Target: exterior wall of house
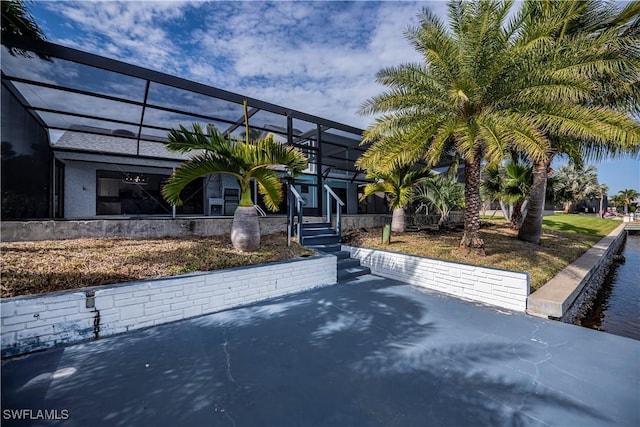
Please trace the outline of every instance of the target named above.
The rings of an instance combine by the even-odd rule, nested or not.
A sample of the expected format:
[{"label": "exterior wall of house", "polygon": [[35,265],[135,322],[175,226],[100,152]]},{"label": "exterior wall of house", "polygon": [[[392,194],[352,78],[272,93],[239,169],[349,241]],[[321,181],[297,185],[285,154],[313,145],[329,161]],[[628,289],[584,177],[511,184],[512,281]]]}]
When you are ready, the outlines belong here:
[{"label": "exterior wall of house", "polygon": [[[61,160],[65,166],[64,215],[65,219],[96,218],[97,174],[98,170],[114,171],[119,172],[124,171],[168,175],[172,174],[172,169],[165,167],[153,167],[146,165],[103,163],[84,160],[77,160],[62,158]],[[209,198],[223,198],[225,189],[240,189],[236,178],[228,175],[213,175],[205,180],[204,195],[204,211],[195,215],[209,215]],[[333,189],[344,189],[343,197],[347,205],[346,215],[358,215],[358,184],[340,180],[336,178],[332,178],[326,181]],[[306,207],[317,207],[317,200],[310,200],[318,197],[316,187],[310,186],[307,193],[302,195],[308,200]],[[212,216],[225,215],[224,205],[221,210],[212,209]],[[319,196],[326,198],[326,194],[323,188]],[[301,186],[297,185],[299,192]]]},{"label": "exterior wall of house", "polygon": [[170,175],[173,170],[166,168],[157,168],[142,166],[107,164],[109,163],[94,163],[69,160],[64,160],[65,166],[65,198],[64,202],[65,210],[65,218],[71,219],[78,218],[91,218],[96,216],[96,198],[97,194],[96,187],[96,170],[119,171],[132,171],[151,174],[159,174]]}]

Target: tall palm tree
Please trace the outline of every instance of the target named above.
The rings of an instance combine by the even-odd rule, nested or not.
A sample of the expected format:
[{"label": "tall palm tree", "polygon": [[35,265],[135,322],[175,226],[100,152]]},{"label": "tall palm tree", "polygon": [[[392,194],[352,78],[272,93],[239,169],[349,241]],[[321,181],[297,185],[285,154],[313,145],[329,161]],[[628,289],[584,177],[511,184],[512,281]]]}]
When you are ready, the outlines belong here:
[{"label": "tall palm tree", "polygon": [[411,166],[403,165],[386,172],[379,172],[374,169],[369,169],[367,173],[367,177],[376,181],[368,184],[364,188],[361,200],[371,195],[382,192],[388,195],[389,199],[389,207],[392,211],[392,219],[391,230],[397,232],[403,232],[406,230],[405,213],[406,206],[413,200],[415,192],[415,187],[419,179],[429,175],[429,168],[416,168]]},{"label": "tall palm tree", "polygon": [[[524,24],[525,28],[535,28],[552,22],[548,40],[550,49],[537,61],[555,63],[556,75],[564,75],[568,78],[564,88],[560,87],[572,101],[576,102],[567,118],[573,119],[573,130],[566,132],[571,123],[551,122],[541,127],[549,139],[552,148],[547,158],[534,161],[534,177],[528,212],[517,238],[531,242],[540,243],[548,171],[555,155],[562,153],[579,162],[588,159],[595,160],[610,156],[618,156],[637,153],[640,148],[638,133],[638,122],[631,117],[640,111],[638,97],[640,93],[638,57],[637,51],[639,30],[640,2],[630,2],[623,7],[592,0],[568,0],[560,2],[527,1],[524,8],[530,11]],[[574,111],[590,109],[595,113],[592,117],[577,117]],[[565,101],[559,108],[567,109],[569,103]],[[601,132],[603,123],[608,127],[607,132]],[[578,126],[588,131],[581,135]]]},{"label": "tall palm tree", "polygon": [[[424,159],[434,165],[445,153],[456,152],[464,158],[465,176],[465,230],[460,246],[483,251],[484,244],[479,235],[479,189],[481,160],[500,161],[508,150],[519,152],[534,163],[534,176],[527,218],[535,218],[541,222],[547,173],[553,153],[552,139],[584,140],[594,154],[637,147],[640,140],[640,126],[625,113],[590,102],[599,94],[599,76],[618,76],[621,70],[635,78],[638,74],[637,58],[631,59],[628,40],[619,41],[618,34],[603,30],[598,37],[555,37],[563,28],[575,2],[542,2],[528,0],[507,25],[506,18],[512,5],[511,1],[480,0],[476,2],[449,2],[449,29],[427,10],[420,16],[420,26],[407,32],[409,40],[424,57],[425,64],[410,64],[384,69],[378,73],[378,81],[392,88],[364,103],[362,113],[383,113],[366,132],[363,143],[373,143],[365,155],[380,165]],[[539,8],[537,3],[552,3],[551,12],[546,8]]]},{"label": "tall palm tree", "polygon": [[430,165],[435,165],[446,155],[455,153],[463,158],[465,178],[465,227],[460,246],[484,253],[484,243],[478,233],[480,226],[480,175],[482,158],[498,163],[508,150],[526,153],[532,159],[545,158],[549,149],[548,141],[538,129],[535,117],[522,107],[522,100],[531,96],[530,92],[539,84],[539,80],[524,77],[532,50],[539,49],[538,36],[517,33],[518,27],[505,25],[512,3],[495,1],[463,2],[452,1],[448,3],[450,29],[426,9],[420,14],[418,27],[409,29],[406,34],[410,42],[424,57],[424,64],[406,64],[381,70],[377,77],[379,83],[391,87],[387,91],[366,101],[360,111],[364,114],[382,114],[366,132],[363,143],[373,143],[363,156],[382,167],[399,162],[408,163],[423,159]]},{"label": "tall palm tree", "polygon": [[226,174],[235,177],[240,185],[241,195],[239,205],[234,213],[231,236],[232,243],[236,249],[243,251],[253,251],[259,247],[260,237],[258,218],[251,196],[251,181],[257,181],[259,192],[263,195],[266,208],[276,212],[282,199],[282,183],[273,166],[284,165],[294,177],[307,167],[307,160],[299,149],[276,142],[271,134],[265,138],[248,142],[227,138],[212,125],[207,126],[207,133],[195,122],[191,130],[181,125],[176,129],[170,130],[166,147],[170,150],[180,152],[201,151],[190,159],[183,163],[167,181],[162,190],[163,195],[168,202],[174,205],[181,205],[180,193],[186,185],[196,179],[212,174]]},{"label": "tall palm tree", "polygon": [[624,201],[624,213],[627,214],[629,205],[635,200],[639,198],[640,198],[640,193],[637,191],[633,189],[627,189],[619,191],[619,194]]},{"label": "tall palm tree", "polygon": [[442,228],[447,226],[449,222],[449,216],[452,209],[458,206],[462,206],[464,202],[464,188],[462,184],[458,182],[456,178],[442,174],[437,174],[420,180],[416,193],[416,199],[427,203],[441,215],[437,227]]}]

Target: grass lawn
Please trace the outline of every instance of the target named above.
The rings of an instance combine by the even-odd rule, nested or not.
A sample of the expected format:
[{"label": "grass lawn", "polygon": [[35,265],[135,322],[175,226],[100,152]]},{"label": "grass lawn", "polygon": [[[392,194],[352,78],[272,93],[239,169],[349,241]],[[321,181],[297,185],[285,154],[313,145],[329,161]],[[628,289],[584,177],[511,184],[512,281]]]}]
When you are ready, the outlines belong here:
[{"label": "grass lawn", "polygon": [[526,271],[530,273],[530,282],[532,292],[548,281],[558,272],[581,255],[599,240],[622,223],[618,221],[581,215],[558,215],[545,217],[543,224],[543,238],[541,246],[516,240],[516,232],[510,229],[506,221],[500,219],[483,221],[481,235],[485,242],[486,256],[470,254],[463,257],[456,251],[463,232],[459,231],[441,232],[434,230],[406,233],[393,233],[391,245],[381,245],[381,229],[362,230],[347,234],[348,244],[454,261],[518,271]]},{"label": "grass lawn", "polygon": [[568,214],[556,214],[549,216],[543,218],[543,227],[550,230],[569,232],[589,235],[603,237],[615,229],[622,222],[615,220],[599,218],[595,216]]},{"label": "grass lawn", "polygon": [[198,271],[207,271],[290,259],[301,256],[310,256],[313,252],[293,243],[291,247],[286,247],[286,234],[261,236],[261,249],[253,253],[241,253],[232,247],[229,236],[179,239],[175,238],[138,240],[130,239],[83,239],[31,242],[0,243],[2,274],[0,285],[0,296],[4,298],[13,296],[44,293],[61,290],[170,276]]}]

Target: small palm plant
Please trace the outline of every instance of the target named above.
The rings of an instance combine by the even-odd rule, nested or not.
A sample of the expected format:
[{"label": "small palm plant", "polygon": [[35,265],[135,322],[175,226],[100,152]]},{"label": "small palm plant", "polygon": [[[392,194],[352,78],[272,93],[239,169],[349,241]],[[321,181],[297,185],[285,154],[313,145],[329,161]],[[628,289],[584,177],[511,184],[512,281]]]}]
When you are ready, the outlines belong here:
[{"label": "small palm plant", "polygon": [[510,227],[518,231],[526,214],[527,203],[527,199],[530,193],[533,177],[533,167],[530,165],[526,165],[515,162],[510,162],[505,167],[506,179],[503,191],[503,197],[504,201],[512,206],[510,218]]},{"label": "small palm plant", "polygon": [[414,190],[419,179],[429,175],[429,170],[425,168],[418,168],[408,165],[396,166],[388,172],[380,172],[370,169],[367,173],[367,178],[375,180],[377,182],[370,183],[365,186],[361,200],[376,193],[385,193],[389,198],[389,206],[392,211],[392,231],[399,232],[404,232],[406,228],[405,215],[405,208],[413,199],[415,193]]},{"label": "small palm plant", "polygon": [[235,177],[240,185],[241,197],[238,207],[234,213],[231,235],[231,239],[235,248],[242,251],[252,251],[258,249],[260,242],[260,233],[257,213],[251,198],[251,183],[254,179],[258,184],[258,191],[263,195],[266,208],[276,212],[283,195],[281,179],[273,168],[279,165],[285,166],[294,177],[307,168],[307,159],[299,149],[275,142],[272,135],[253,141],[234,140],[224,135],[211,125],[207,126],[207,133],[195,122],[190,130],[180,124],[179,129],[170,130],[166,146],[169,150],[183,153],[198,150],[202,151],[182,164],[167,181],[162,190],[164,198],[173,205],[181,205],[180,192],[193,180],[212,174],[227,174]]},{"label": "small palm plant", "polygon": [[454,177],[441,174],[430,176],[421,180],[416,191],[416,199],[427,203],[441,215],[437,227],[442,228],[448,226],[449,222],[449,216],[452,209],[458,206],[461,207],[464,203],[465,199],[464,192],[464,186]]}]

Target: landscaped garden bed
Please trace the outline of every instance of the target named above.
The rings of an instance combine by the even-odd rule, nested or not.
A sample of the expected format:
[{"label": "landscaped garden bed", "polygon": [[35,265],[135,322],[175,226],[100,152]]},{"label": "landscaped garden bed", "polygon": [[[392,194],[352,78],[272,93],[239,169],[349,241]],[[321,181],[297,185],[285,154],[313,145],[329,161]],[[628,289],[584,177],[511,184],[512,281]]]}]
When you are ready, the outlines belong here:
[{"label": "landscaped garden bed", "polygon": [[468,253],[463,257],[457,249],[462,235],[462,230],[449,230],[425,229],[419,232],[393,233],[390,245],[382,245],[380,229],[363,229],[347,232],[345,236],[345,244],[362,247],[378,249],[504,269],[529,272],[531,292],[540,287],[619,225],[619,221],[600,219],[592,216],[580,215],[553,215],[545,218],[542,244],[538,245],[521,241],[516,239],[517,232],[511,229],[508,223],[502,220],[484,220],[482,224],[481,235],[485,242],[486,256]]},{"label": "landscaped garden bed", "polygon": [[260,250],[244,254],[234,249],[228,236],[220,236],[201,238],[127,239],[90,239],[5,243],[0,244],[2,268],[1,298],[41,293],[154,278],[171,276],[199,271],[208,271],[284,260],[310,255],[314,253],[292,242],[291,248],[286,246],[286,234],[262,235]]}]

